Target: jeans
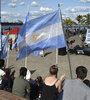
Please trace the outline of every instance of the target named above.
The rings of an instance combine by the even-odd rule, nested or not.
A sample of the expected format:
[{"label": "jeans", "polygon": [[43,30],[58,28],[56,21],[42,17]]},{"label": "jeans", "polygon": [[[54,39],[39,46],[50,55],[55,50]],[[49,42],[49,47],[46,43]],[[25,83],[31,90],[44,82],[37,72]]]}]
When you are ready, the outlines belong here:
[{"label": "jeans", "polygon": [[62,100],[63,95],[63,91],[59,93],[58,92],[58,96],[57,100]]},{"label": "jeans", "polygon": [[2,83],[0,85],[0,90],[2,90],[6,88],[7,86],[7,88],[11,88],[11,82],[7,79],[2,80]]}]

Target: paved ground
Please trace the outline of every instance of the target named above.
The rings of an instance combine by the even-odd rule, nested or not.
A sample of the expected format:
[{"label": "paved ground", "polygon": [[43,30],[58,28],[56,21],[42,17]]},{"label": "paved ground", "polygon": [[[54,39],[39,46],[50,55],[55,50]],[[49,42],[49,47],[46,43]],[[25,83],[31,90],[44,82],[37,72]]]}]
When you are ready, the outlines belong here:
[{"label": "paved ground", "polygon": [[[41,76],[44,78],[45,77],[49,74],[49,67],[54,64],[56,64],[56,51],[54,50],[45,50],[46,56],[44,57],[39,57],[41,56],[35,57],[31,54],[27,59],[27,68],[31,70],[32,74],[31,78],[32,77],[34,79],[38,76],[40,75]],[[77,66],[82,65],[86,67],[87,67],[88,71],[88,75],[87,78],[90,79],[90,56],[85,55],[81,55],[71,54],[70,57],[71,64],[73,77],[75,78],[75,70]],[[8,62],[9,62],[8,66],[13,69],[12,70],[12,71],[15,70],[15,76],[18,76],[19,70],[21,66],[25,66],[25,59],[20,60],[16,61],[16,59],[18,52],[15,52],[15,49],[14,51],[10,51],[9,59]],[[59,54],[58,59],[58,65],[59,69],[58,78],[61,74],[65,73],[66,74],[66,78],[69,79],[70,79],[70,72],[69,68],[68,57],[67,55],[63,56],[60,56]],[[76,40],[74,44],[73,45],[73,46],[77,44],[80,44],[80,41],[77,36],[76,36],[72,38]]]}]

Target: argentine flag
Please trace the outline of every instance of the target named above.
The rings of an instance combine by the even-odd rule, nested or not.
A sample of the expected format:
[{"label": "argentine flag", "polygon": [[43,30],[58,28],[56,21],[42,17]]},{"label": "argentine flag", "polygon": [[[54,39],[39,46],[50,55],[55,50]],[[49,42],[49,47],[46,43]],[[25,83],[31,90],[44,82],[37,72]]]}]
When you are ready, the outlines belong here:
[{"label": "argentine flag", "polygon": [[8,39],[9,41],[9,35],[8,33],[3,42],[3,58],[6,58],[9,53],[9,44]]},{"label": "argentine flag", "polygon": [[55,11],[46,15],[43,16],[29,21],[23,25],[19,33],[18,37],[17,44],[19,48],[19,53],[17,59],[17,60],[25,57],[30,56],[28,55],[35,51],[49,49],[53,49],[66,47],[66,43],[63,31],[62,26],[61,20],[59,14],[59,10],[58,10],[56,11]]},{"label": "argentine flag", "polygon": [[[26,16],[25,23],[27,23],[29,16],[29,10]],[[16,49],[17,45],[17,40],[13,46],[12,45],[12,49],[13,51],[15,47]]]},{"label": "argentine flag", "polygon": [[87,29],[86,40],[85,41],[88,45],[90,42],[90,29]]},{"label": "argentine flag", "polygon": [[2,41],[1,31],[0,34],[0,50],[1,52],[2,48],[1,44],[2,45],[1,41],[2,43],[1,39]]},{"label": "argentine flag", "polygon": [[2,56],[2,41],[1,30],[0,32],[0,60]]},{"label": "argentine flag", "polygon": [[2,39],[1,28],[1,21],[0,24],[0,52],[2,49],[2,45],[1,47],[2,43]]}]

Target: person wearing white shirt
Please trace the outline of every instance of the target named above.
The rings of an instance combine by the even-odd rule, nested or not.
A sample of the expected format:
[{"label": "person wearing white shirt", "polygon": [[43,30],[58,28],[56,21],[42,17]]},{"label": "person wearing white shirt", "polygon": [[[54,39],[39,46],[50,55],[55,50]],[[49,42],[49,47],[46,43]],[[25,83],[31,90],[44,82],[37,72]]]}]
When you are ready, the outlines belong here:
[{"label": "person wearing white shirt", "polygon": [[4,64],[4,60],[2,59],[0,59],[0,90],[1,88],[2,81],[5,77],[5,72],[3,70]]}]

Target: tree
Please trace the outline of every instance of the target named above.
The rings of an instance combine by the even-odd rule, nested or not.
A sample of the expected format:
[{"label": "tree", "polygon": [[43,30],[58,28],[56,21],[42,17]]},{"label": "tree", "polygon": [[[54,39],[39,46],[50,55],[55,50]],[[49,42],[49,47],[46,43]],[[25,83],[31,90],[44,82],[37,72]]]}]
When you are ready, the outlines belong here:
[{"label": "tree", "polygon": [[64,19],[64,24],[67,26],[77,25],[77,23],[73,21],[68,17],[69,18]]},{"label": "tree", "polygon": [[82,15],[78,15],[76,18],[76,19],[78,22],[78,24],[81,24],[82,22],[83,16]]},{"label": "tree", "polygon": [[90,14],[88,13],[87,15],[83,15],[83,16],[85,19],[85,23],[86,25],[90,25]]}]

